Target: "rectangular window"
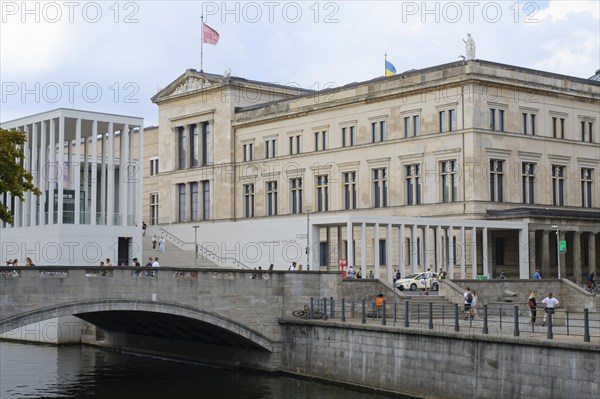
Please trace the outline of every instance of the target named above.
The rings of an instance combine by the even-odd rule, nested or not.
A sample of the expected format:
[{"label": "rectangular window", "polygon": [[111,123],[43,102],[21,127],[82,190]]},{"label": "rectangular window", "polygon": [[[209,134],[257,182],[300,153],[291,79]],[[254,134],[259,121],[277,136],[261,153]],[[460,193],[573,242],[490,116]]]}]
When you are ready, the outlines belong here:
[{"label": "rectangular window", "polygon": [[203,212],[202,216],[202,220],[209,220],[210,218],[210,185],[208,180],[202,182],[202,195],[203,207],[202,212]]},{"label": "rectangular window", "polygon": [[158,175],[159,171],[159,159],[157,158],[154,158],[150,159],[150,176],[153,176]]},{"label": "rectangular window", "polygon": [[211,146],[210,135],[211,135],[209,122],[204,122],[201,124],[202,128],[202,166],[210,165],[211,161],[211,157],[210,144]]},{"label": "rectangular window", "polygon": [[442,192],[442,202],[446,203],[458,201],[458,162],[455,160],[448,161],[441,162],[441,170]]},{"label": "rectangular window", "polygon": [[328,263],[329,253],[329,247],[327,242],[320,242],[319,249],[320,266],[328,266],[329,262]]},{"label": "rectangular window", "polygon": [[327,140],[326,135],[327,137],[327,132],[325,131],[317,131],[319,132],[315,132],[315,151],[321,151],[326,149],[327,147]]},{"label": "rectangular window", "polygon": [[319,212],[328,211],[328,203],[329,199],[328,194],[328,175],[321,175],[316,177],[317,199],[317,209]]},{"label": "rectangular window", "polygon": [[150,196],[150,224],[153,225],[157,225],[159,221],[159,194],[157,193],[151,193]]},{"label": "rectangular window", "polygon": [[593,130],[593,122],[589,121],[582,121],[580,122],[581,126],[581,140],[584,142],[592,142]]},{"label": "rectangular window", "polygon": [[344,209],[348,210],[353,209],[357,209],[357,202],[356,179],[356,174],[355,170],[350,172],[343,172],[344,197]]},{"label": "rectangular window", "polygon": [[352,146],[356,145],[356,128],[357,127],[353,126],[342,127],[342,145],[343,147]]},{"label": "rectangular window", "polygon": [[303,212],[302,189],[302,178],[290,178],[291,204],[291,214],[299,214]]},{"label": "rectangular window", "polygon": [[489,129],[492,130],[496,130],[496,109],[490,109],[489,118]]},{"label": "rectangular window", "polygon": [[386,251],[387,247],[386,243],[386,239],[379,239],[379,244],[378,242],[379,248],[379,265],[386,265],[387,256]]},{"label": "rectangular window", "polygon": [[417,115],[410,116],[404,117],[404,134],[406,138],[411,137],[411,136],[416,137],[420,135],[420,117],[421,116]]},{"label": "rectangular window", "polygon": [[372,170],[373,201],[373,205],[375,208],[388,207],[388,198],[387,200],[388,192],[387,168],[378,168]]},{"label": "rectangular window", "polygon": [[565,137],[565,118],[560,118],[560,135],[561,139],[564,139]]},{"label": "rectangular window", "polygon": [[254,144],[252,143],[248,143],[243,145],[243,160],[244,162],[248,161],[252,161],[254,157]]},{"label": "rectangular window", "polygon": [[446,131],[446,111],[439,111],[439,132],[442,133]]},{"label": "rectangular window", "polygon": [[498,120],[498,130],[502,132],[506,131],[505,130],[505,111],[503,110],[499,110],[498,113],[499,113]]},{"label": "rectangular window", "polygon": [[273,216],[278,214],[277,203],[278,198],[277,191],[277,181],[268,181],[267,184],[267,216]]},{"label": "rectangular window", "polygon": [[198,207],[199,203],[199,186],[198,182],[192,182],[191,184],[190,182],[191,198],[191,202],[190,206],[191,214],[191,221],[195,221],[199,220],[199,211]]},{"label": "rectangular window", "polygon": [[421,191],[420,168],[419,164],[406,165],[406,190],[407,196],[406,200],[407,205],[416,205],[421,204]]},{"label": "rectangular window", "polygon": [[495,202],[503,202],[503,185],[504,165],[504,161],[492,159],[490,162],[490,201]]},{"label": "rectangular window", "polygon": [[526,113],[522,113],[522,133],[526,135],[528,134],[528,124],[527,122],[528,118],[528,114]]},{"label": "rectangular window", "polygon": [[495,249],[496,265],[505,265],[504,252],[504,238],[502,237],[496,237],[495,244]]},{"label": "rectangular window", "polygon": [[530,162],[522,162],[522,203],[529,204],[534,204],[535,196],[534,185],[536,176],[536,172],[537,164]]},{"label": "rectangular window", "polygon": [[553,138],[558,138],[557,121],[557,117],[552,117],[552,130]]},{"label": "rectangular window", "polygon": [[531,128],[531,135],[535,135],[536,133],[536,115],[534,114],[530,114]]},{"label": "rectangular window", "polygon": [[195,167],[199,166],[199,130],[197,124],[192,124],[194,125],[190,125],[190,144],[191,152],[190,163],[190,167]]},{"label": "rectangular window", "polygon": [[265,141],[265,157],[266,159],[275,158],[276,156],[276,139],[270,139]]},{"label": "rectangular window", "polygon": [[565,167],[557,165],[552,165],[552,187],[553,205],[558,206],[564,206],[564,189],[565,171]]},{"label": "rectangular window", "polygon": [[290,136],[289,139],[289,150],[290,150],[289,154],[291,155],[300,154],[301,152],[301,138],[300,134],[295,136]]},{"label": "rectangular window", "polygon": [[448,128],[449,131],[456,131],[457,127],[456,122],[456,113],[455,109],[452,109],[448,110],[449,125]]},{"label": "rectangular window", "polygon": [[386,141],[387,135],[386,126],[386,122],[384,119],[383,121],[373,122],[371,122],[371,129],[372,141],[373,143]]},{"label": "rectangular window", "polygon": [[498,131],[503,132],[504,130],[504,119],[505,111],[503,110],[494,109],[490,109],[490,118],[489,122],[490,122],[489,126],[490,130]]},{"label": "rectangular window", "polygon": [[420,135],[420,116],[418,115],[414,115],[413,118],[413,135],[416,137]]},{"label": "rectangular window", "polygon": [[581,168],[581,203],[583,207],[592,208],[592,179],[593,169],[589,168]]},{"label": "rectangular window", "polygon": [[178,184],[178,198],[179,206],[178,211],[179,209],[178,221],[180,222],[184,222],[185,220],[186,206],[186,185],[187,184],[183,183],[182,184]]},{"label": "rectangular window", "polygon": [[187,147],[185,128],[183,127],[178,127],[178,168],[181,169],[186,169],[186,145]]},{"label": "rectangular window", "polygon": [[249,218],[254,217],[254,184],[243,184],[244,200],[244,217]]}]

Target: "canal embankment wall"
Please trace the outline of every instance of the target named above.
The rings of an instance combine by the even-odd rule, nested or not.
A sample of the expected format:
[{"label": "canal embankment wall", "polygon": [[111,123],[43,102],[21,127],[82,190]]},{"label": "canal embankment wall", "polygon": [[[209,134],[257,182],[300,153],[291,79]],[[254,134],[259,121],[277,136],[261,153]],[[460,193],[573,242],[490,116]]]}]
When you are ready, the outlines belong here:
[{"label": "canal embankment wall", "polygon": [[281,320],[283,342],[281,358],[282,371],[298,375],[323,379],[425,398],[563,398],[600,397],[600,344],[547,341],[527,336],[513,337],[502,336],[485,337],[465,332],[448,331],[453,327],[429,331],[423,330],[398,332],[397,328],[368,325],[350,325],[335,322],[305,321],[290,320]]}]

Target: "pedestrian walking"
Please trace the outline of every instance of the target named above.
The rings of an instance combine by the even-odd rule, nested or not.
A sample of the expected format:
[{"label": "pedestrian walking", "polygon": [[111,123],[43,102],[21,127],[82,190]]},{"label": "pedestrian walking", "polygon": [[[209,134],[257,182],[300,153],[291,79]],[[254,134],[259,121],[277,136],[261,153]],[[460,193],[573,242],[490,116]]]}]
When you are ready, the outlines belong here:
[{"label": "pedestrian walking", "polygon": [[554,297],[552,292],[549,292],[548,296],[542,300],[542,303],[546,306],[545,313],[543,320],[543,326],[545,326],[547,315],[548,317],[548,314],[554,315],[555,308],[559,303],[559,301]]},{"label": "pedestrian walking", "polygon": [[528,305],[530,310],[531,316],[530,325],[531,323],[532,331],[533,331],[536,320],[537,314],[537,312],[536,291],[532,291],[529,296]]},{"label": "pedestrian walking", "polygon": [[541,276],[538,269],[536,269],[533,275],[533,279],[541,279]]},{"label": "pedestrian walking", "polygon": [[472,317],[471,310],[471,305],[473,300],[473,296],[470,290],[470,287],[466,287],[466,289],[464,293],[463,292],[464,307],[465,319],[463,320],[467,320]]},{"label": "pedestrian walking", "polygon": [[476,291],[474,290],[472,290],[472,294],[471,311],[471,317],[475,319],[475,320],[479,320],[477,308],[478,301],[478,297]]},{"label": "pedestrian walking", "polygon": [[161,253],[165,253],[165,249],[166,241],[164,237],[161,237],[159,241],[159,248]]},{"label": "pedestrian walking", "polygon": [[142,225],[142,236],[145,236],[146,234],[146,232],[147,226],[145,222],[143,222]]},{"label": "pedestrian walking", "polygon": [[152,238],[152,249],[155,250],[156,248],[157,243],[158,241],[156,235],[153,235]]}]

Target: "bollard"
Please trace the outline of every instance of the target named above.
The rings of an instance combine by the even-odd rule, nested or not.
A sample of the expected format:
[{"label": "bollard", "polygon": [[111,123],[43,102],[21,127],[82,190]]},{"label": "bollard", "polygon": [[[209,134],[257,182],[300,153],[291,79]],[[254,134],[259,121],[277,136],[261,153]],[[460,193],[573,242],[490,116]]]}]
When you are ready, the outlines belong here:
[{"label": "bollard", "polygon": [[346,321],[345,312],[345,298],[342,298],[342,310],[341,321],[344,322]]},{"label": "bollard", "polygon": [[515,337],[519,337],[520,333],[519,328],[519,307],[520,306],[516,305],[514,307],[514,335]]},{"label": "bollard", "polygon": [[393,325],[395,326],[397,319],[397,305],[398,304],[394,303],[393,310]]},{"label": "bollard", "polygon": [[410,304],[408,300],[406,302],[405,300],[404,318],[404,327],[409,327],[409,308]]},{"label": "bollard", "polygon": [[459,325],[459,311],[458,304],[453,304],[455,305],[454,314],[454,331],[457,332],[460,330]]},{"label": "bollard", "polygon": [[312,320],[314,317],[314,299],[312,296],[310,299],[310,319]]},{"label": "bollard", "polygon": [[323,298],[323,320],[327,320],[327,298]]},{"label": "bollard", "polygon": [[376,308],[374,300],[372,303],[372,319],[374,320],[376,317]]},{"label": "bollard", "polygon": [[429,318],[428,329],[433,329],[433,303],[431,302],[429,302]]},{"label": "bollard", "polygon": [[386,324],[386,302],[387,301],[383,300],[382,309],[382,325],[385,326]]},{"label": "bollard", "polygon": [[547,315],[548,321],[547,338],[549,339],[553,339],[552,322],[552,312],[550,311],[548,311]]},{"label": "bollard", "polygon": [[421,304],[417,303],[417,324],[420,324],[420,305]]},{"label": "bollard", "polygon": [[330,300],[330,318],[333,319],[335,318],[335,302],[333,297],[331,297]]},{"label": "bollard", "polygon": [[589,317],[588,310],[586,307],[584,310],[584,342],[590,342],[590,338],[589,321]]},{"label": "bollard", "polygon": [[566,321],[567,335],[570,335],[569,322],[569,313],[567,309],[566,312]]},{"label": "bollard", "polygon": [[489,305],[485,304],[483,306],[484,315],[483,334],[487,334],[486,335],[489,333],[488,324],[488,306]]},{"label": "bollard", "polygon": [[442,325],[445,325],[445,306],[446,305],[442,304]]},{"label": "bollard", "polygon": [[362,318],[361,323],[364,324],[366,323],[366,302],[364,298],[362,301]]},{"label": "bollard", "polygon": [[502,329],[502,309],[503,308],[499,307],[499,327],[501,331]]}]

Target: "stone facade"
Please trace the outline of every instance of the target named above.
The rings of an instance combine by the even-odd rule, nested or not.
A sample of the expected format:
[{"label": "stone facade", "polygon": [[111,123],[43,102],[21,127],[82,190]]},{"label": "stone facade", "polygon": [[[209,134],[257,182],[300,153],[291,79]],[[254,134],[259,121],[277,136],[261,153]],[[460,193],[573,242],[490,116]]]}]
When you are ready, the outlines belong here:
[{"label": "stone facade", "polygon": [[[187,222],[199,223],[205,236],[220,237],[212,224],[251,220],[253,240],[276,239],[263,229],[263,221],[274,219],[291,224],[295,235],[302,232],[306,212],[325,214],[352,214],[377,217],[387,216],[506,220],[528,223],[529,275],[538,267],[544,276],[558,276],[556,229],[567,243],[568,253],[561,255],[562,275],[579,282],[598,265],[599,234],[600,173],[600,84],[596,81],[471,59],[317,92],[305,93],[270,84],[208,74],[189,70],[152,99],[159,105],[160,212],[179,234],[189,238],[194,233]],[[510,276],[523,278],[518,247],[522,246],[516,231],[493,229],[487,233],[486,257],[491,258],[490,276],[503,271]],[[317,245],[328,254],[315,260],[322,266],[336,267],[338,259],[347,258],[347,244],[336,248],[331,237],[347,235],[346,226],[319,227]],[[433,233],[419,225],[416,242],[393,245],[393,265],[399,265],[401,245],[413,246],[421,269],[430,250],[422,245]],[[439,245],[445,267],[466,253],[450,256],[453,240],[460,242],[459,231],[446,228]],[[385,237],[385,229],[378,235],[369,227],[369,243],[365,243],[369,268],[376,265],[374,236]],[[206,84],[185,86],[191,78],[203,80]]]}]

